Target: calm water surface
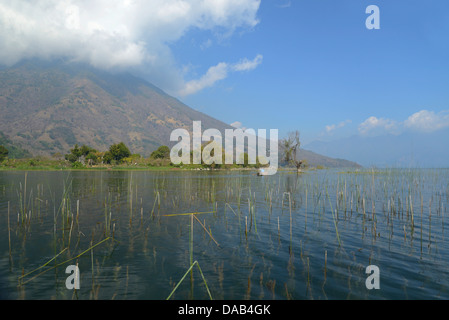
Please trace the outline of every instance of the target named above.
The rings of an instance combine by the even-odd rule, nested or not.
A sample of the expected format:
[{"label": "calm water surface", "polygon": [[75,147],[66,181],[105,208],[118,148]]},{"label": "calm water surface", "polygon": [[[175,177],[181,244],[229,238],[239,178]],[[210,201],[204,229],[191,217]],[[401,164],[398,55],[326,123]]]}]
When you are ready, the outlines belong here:
[{"label": "calm water surface", "polygon": [[[144,171],[0,172],[0,299],[166,299],[190,267],[192,261],[197,261],[204,275],[204,281],[196,265],[173,294],[172,299],[209,299],[205,281],[214,299],[449,299],[449,248],[447,241],[449,194],[449,170],[391,169],[378,171],[368,170],[362,171],[317,170],[298,175],[281,171],[275,176],[257,177],[254,172],[150,172]],[[80,290],[73,291],[66,288],[66,266],[77,264],[80,271]],[[365,283],[367,276],[365,270],[368,265],[377,265],[380,271],[380,290],[367,290]]]}]

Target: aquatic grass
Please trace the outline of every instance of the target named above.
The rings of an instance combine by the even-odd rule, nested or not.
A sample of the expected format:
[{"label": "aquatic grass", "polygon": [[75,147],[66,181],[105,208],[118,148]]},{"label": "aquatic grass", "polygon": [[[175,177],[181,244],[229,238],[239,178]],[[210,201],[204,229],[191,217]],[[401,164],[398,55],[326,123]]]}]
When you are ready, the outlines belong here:
[{"label": "aquatic grass", "polygon": [[11,242],[11,238],[10,217],[10,203],[8,200],[8,210],[7,215],[8,231],[8,235],[9,253],[9,259],[11,263],[12,257]]},{"label": "aquatic grass", "polygon": [[166,300],[170,300],[173,295],[176,291],[181,283],[183,282],[187,275],[193,271],[193,267],[196,265],[199,271],[204,284],[208,294],[210,300],[213,300],[212,296],[203,273],[198,262],[198,261],[195,260],[190,266],[186,272],[166,299]]},{"label": "aquatic grass", "polygon": [[289,216],[290,227],[289,229],[290,233],[290,237],[289,254],[292,255],[293,253],[293,241],[292,222],[292,210],[291,193],[289,192],[285,192],[283,193],[282,204],[284,201],[284,196],[287,195],[289,196]]},{"label": "aquatic grass", "polygon": [[152,210],[150,215],[153,219],[154,217],[154,212],[156,204],[157,203],[158,203],[158,207],[160,210],[160,195],[159,191],[157,191],[156,196],[154,201]]},{"label": "aquatic grass", "polygon": [[60,255],[65,252],[68,248],[68,247],[65,248],[58,254],[46,263],[43,265],[37,268],[26,274],[19,277],[19,287],[24,285],[35,279],[39,276],[49,271],[57,268],[74,260],[79,258],[96,247],[107,241],[111,239],[111,237],[109,237],[105,239],[90,247],[81,253],[74,257],[57,264],[54,266],[45,270],[33,277],[24,282],[22,282],[23,278],[43,268],[53,261]]},{"label": "aquatic grass", "polygon": [[[118,297],[160,298],[160,293],[152,292],[144,296],[133,291],[135,276],[152,278],[153,273],[170,279],[167,292],[173,291],[172,300],[186,281],[173,282],[173,266],[167,267],[171,262],[168,254],[159,249],[158,242],[175,232],[183,236],[184,222],[164,221],[161,217],[189,217],[189,240],[176,242],[176,246],[186,247],[185,266],[181,266],[182,274],[188,269],[192,278],[200,275],[194,263],[199,252],[210,258],[228,259],[217,283],[217,297],[224,298],[242,296],[249,298],[262,297],[281,296],[289,298],[304,297],[303,284],[307,298],[336,298],[335,284],[348,286],[350,292],[346,298],[366,297],[355,285],[354,271],[367,260],[376,264],[375,258],[383,259],[387,250],[406,250],[411,261],[415,254],[425,262],[446,255],[444,227],[449,197],[448,173],[440,176],[435,172],[417,172],[387,170],[383,173],[366,168],[367,174],[349,174],[336,176],[330,171],[322,171],[287,180],[283,177],[273,177],[255,180],[240,177],[203,176],[197,180],[173,175],[170,182],[163,173],[157,176],[133,175],[131,187],[128,176],[105,180],[106,176],[94,180],[96,191],[79,183],[79,176],[73,176],[73,188],[68,177],[64,188],[43,195],[40,181],[36,193],[35,176],[28,175],[24,224],[8,226],[11,237],[8,241],[15,264],[23,264],[34,244],[29,241],[31,235],[49,234],[45,229],[52,217],[52,200],[46,202],[45,197],[52,197],[57,226],[53,257],[66,247],[70,247],[66,253],[68,258],[84,249],[82,233],[92,226],[92,238],[111,236],[130,259],[121,276],[115,271],[113,291],[122,288],[109,296],[110,285],[101,282],[114,259],[105,256],[95,265],[93,249],[90,254],[93,282],[90,299],[96,299],[101,296]],[[20,200],[23,208],[24,184],[23,175],[17,180],[22,182],[21,195],[14,200],[18,182],[5,190],[5,200],[12,193],[11,214],[20,212]],[[247,274],[249,287],[245,283],[229,287],[242,263],[252,266],[257,265],[258,272]],[[128,228],[127,224],[130,195],[126,193],[132,193],[134,221],[140,208],[140,228]],[[303,265],[301,278],[295,275],[292,247],[298,247]],[[151,260],[149,270],[136,274],[135,263],[140,263],[142,258]],[[288,273],[272,275],[275,269],[274,260],[288,268]],[[204,278],[210,282],[211,268],[199,260]],[[147,188],[156,196],[148,200],[137,193]],[[28,286],[27,296],[43,297],[33,286]],[[215,254],[215,245],[222,245],[222,236],[231,241]],[[201,228],[194,239],[192,230],[196,219]],[[414,250],[414,237],[420,237],[421,251]],[[343,244],[350,254],[348,259],[341,255]],[[213,208],[206,212],[191,212],[194,208]],[[315,275],[314,267],[319,261],[323,269]],[[65,293],[57,291],[55,298],[67,298]],[[152,206],[154,215],[160,218],[156,222],[150,219]],[[250,241],[257,227],[258,241]],[[291,228],[298,218],[302,228]],[[44,269],[43,268],[22,279],[26,280]],[[124,228],[129,231],[129,237],[122,237]],[[200,214],[215,213],[202,220]],[[290,258],[283,252],[289,244]],[[325,252],[321,255],[320,244],[325,244]],[[6,200],[1,208],[6,216]],[[130,290],[125,293],[125,277]],[[260,294],[254,281],[261,284]],[[168,213],[177,212],[181,208],[188,213]],[[115,268],[124,267],[122,260]],[[73,239],[78,231],[78,243]],[[96,241],[92,240],[86,247],[92,246]],[[158,201],[162,206],[158,215]],[[248,241],[240,241],[244,234]],[[330,232],[327,227],[328,222],[332,225]],[[14,234],[22,239],[15,241]],[[334,270],[343,270],[341,275]],[[238,210],[239,193],[241,202]],[[225,214],[230,210],[234,215]],[[174,292],[175,284],[180,284]],[[214,193],[211,189],[214,180]],[[4,228],[6,241],[6,222]]]},{"label": "aquatic grass", "polygon": [[205,212],[199,212],[185,213],[171,214],[161,215],[164,217],[168,217],[185,216],[195,215],[206,214],[215,213],[215,211],[209,211]]},{"label": "aquatic grass", "polygon": [[[19,223],[19,219],[23,226],[28,220],[28,210],[30,202],[32,198],[32,193],[31,193],[27,203],[27,190],[28,172],[25,172],[24,177],[24,184],[22,187],[22,182],[19,182],[19,190],[18,188],[17,193],[19,200],[19,208],[20,218],[20,220],[18,215],[18,221]],[[29,213],[30,217],[31,215],[31,210]]]},{"label": "aquatic grass", "polygon": [[216,241],[210,233],[196,216],[200,214],[208,214],[217,212],[215,211],[209,211],[207,212],[196,212],[186,213],[172,214],[162,215],[165,217],[173,217],[186,216],[190,216],[189,244],[189,261],[190,267],[184,276],[177,285],[167,299],[168,301],[172,295],[188,273],[190,272],[191,292],[192,297],[193,295],[193,268],[195,264],[196,264],[200,272],[210,297],[211,297],[208,287],[203,274],[199,265],[197,261],[193,261],[193,237],[194,217],[214,242],[219,246],[218,242]]},{"label": "aquatic grass", "polygon": [[234,214],[235,216],[239,216],[241,215],[237,215],[237,214],[234,210],[229,204],[228,202],[227,204],[226,202],[225,207],[228,206]]},{"label": "aquatic grass", "polygon": [[216,240],[214,238],[210,232],[210,231],[207,230],[203,224],[196,216],[197,215],[192,215],[192,217],[193,217],[198,221],[205,231],[215,243],[218,247],[220,246]]},{"label": "aquatic grass", "polygon": [[[53,261],[59,256],[65,252],[65,251],[69,249],[67,247],[65,248],[55,256],[51,259],[45,263],[41,266],[25,274],[24,274],[18,278],[19,282],[24,278],[35,272],[40,270],[41,269],[45,267]],[[21,283],[21,285],[25,284],[26,283]]]},{"label": "aquatic grass", "polygon": [[329,200],[329,201],[331,208],[332,215],[335,229],[338,243],[339,245],[339,247],[341,247],[341,243],[338,228],[336,218],[336,214],[334,214],[332,203],[330,199],[330,197],[327,190],[327,186],[326,189],[326,193]]}]

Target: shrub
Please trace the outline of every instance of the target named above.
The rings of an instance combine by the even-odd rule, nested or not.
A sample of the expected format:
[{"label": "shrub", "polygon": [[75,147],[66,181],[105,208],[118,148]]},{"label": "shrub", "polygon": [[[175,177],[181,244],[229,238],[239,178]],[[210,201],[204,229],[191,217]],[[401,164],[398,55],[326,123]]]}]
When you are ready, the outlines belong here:
[{"label": "shrub", "polygon": [[115,160],[121,162],[123,159],[131,156],[131,153],[127,146],[122,142],[118,143],[120,144],[114,144],[110,146],[109,151],[110,155],[114,161]]},{"label": "shrub", "polygon": [[153,159],[168,159],[170,156],[170,151],[169,147],[165,146],[160,146],[157,150],[153,151],[150,157]]},{"label": "shrub", "polygon": [[8,156],[9,152],[3,145],[0,145],[0,162],[1,162]]},{"label": "shrub", "polygon": [[81,163],[82,162],[77,161],[72,164],[72,168],[77,169],[81,169],[86,167]]}]

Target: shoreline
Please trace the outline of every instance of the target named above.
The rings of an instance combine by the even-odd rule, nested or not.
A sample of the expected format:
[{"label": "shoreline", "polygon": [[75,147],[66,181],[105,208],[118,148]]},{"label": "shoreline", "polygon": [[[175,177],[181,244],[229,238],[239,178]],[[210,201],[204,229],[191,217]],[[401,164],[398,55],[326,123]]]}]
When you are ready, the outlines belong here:
[{"label": "shoreline", "polygon": [[[69,166],[42,165],[34,166],[25,165],[14,167],[10,166],[0,165],[0,172],[17,171],[90,171],[94,172],[99,171],[174,171],[202,171],[212,172],[235,171],[248,171],[257,173],[260,168],[233,167],[227,168],[223,168],[187,167],[161,166],[146,166],[142,165],[134,166],[96,166],[76,168]],[[280,167],[279,166],[278,171],[296,173],[296,168]],[[326,169],[330,168],[324,168],[309,167],[311,168],[302,169],[298,173],[300,174],[305,172]]]}]

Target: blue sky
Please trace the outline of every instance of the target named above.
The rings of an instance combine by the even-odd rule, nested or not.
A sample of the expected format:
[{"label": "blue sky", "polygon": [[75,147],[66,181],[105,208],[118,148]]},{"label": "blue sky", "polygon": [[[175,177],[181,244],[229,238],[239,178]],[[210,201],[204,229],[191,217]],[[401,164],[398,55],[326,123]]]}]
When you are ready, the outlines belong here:
[{"label": "blue sky", "polygon": [[[279,128],[281,135],[291,130],[299,130],[305,142],[317,139],[328,140],[342,135],[359,134],[359,126],[371,117],[395,122],[398,126],[420,110],[432,111],[437,117],[443,110],[449,110],[449,1],[432,1],[432,6],[425,1],[354,1],[315,0],[303,1],[287,1],[262,1],[256,16],[260,22],[253,28],[244,28],[220,43],[211,32],[190,31],[172,47],[177,60],[181,64],[193,64],[200,74],[206,72],[208,67],[222,61],[238,61],[240,57],[254,57],[259,54],[263,56],[263,62],[252,71],[233,74],[198,93],[180,98],[187,104],[228,123],[238,121],[248,128]],[[366,15],[365,10],[369,4],[376,4],[380,10],[381,30],[368,30],[365,26]],[[210,47],[201,46],[209,40]]]},{"label": "blue sky", "polygon": [[[246,128],[279,129],[281,137],[289,131],[300,130],[303,145],[317,139],[327,141],[351,135],[397,134],[409,131],[432,132],[449,127],[449,2],[445,0],[204,0],[34,0],[0,0],[0,65],[11,65],[25,58],[37,57],[43,59],[63,58],[86,62],[98,68],[133,72],[143,77],[192,107],[227,123],[239,123]],[[369,15],[365,11],[370,4],[380,8],[380,30],[367,30],[365,22]]]}]

